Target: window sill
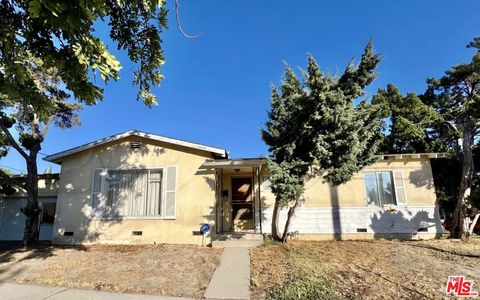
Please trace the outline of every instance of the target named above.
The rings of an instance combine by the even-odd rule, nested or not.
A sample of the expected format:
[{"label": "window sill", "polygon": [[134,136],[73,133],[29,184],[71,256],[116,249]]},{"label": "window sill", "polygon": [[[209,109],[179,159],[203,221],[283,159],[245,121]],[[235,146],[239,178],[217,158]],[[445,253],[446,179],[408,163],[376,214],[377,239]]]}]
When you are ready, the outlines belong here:
[{"label": "window sill", "polygon": [[404,208],[408,206],[409,205],[403,204],[396,205],[392,204],[380,206],[373,204],[366,204],[366,207],[375,208],[380,208],[386,210],[396,209],[400,208]]},{"label": "window sill", "polygon": [[119,216],[115,217],[92,217],[92,221],[110,221],[129,220],[176,220],[176,217],[172,217],[152,216],[127,216],[121,217],[123,216]]}]

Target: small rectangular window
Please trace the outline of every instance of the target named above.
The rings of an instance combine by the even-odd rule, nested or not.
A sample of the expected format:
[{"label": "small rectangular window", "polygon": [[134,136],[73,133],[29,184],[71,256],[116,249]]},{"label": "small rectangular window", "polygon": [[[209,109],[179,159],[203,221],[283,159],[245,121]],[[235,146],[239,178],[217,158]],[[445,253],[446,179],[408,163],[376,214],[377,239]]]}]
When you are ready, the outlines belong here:
[{"label": "small rectangular window", "polygon": [[55,213],[56,207],[56,203],[43,203],[42,206],[42,214],[41,223],[46,225],[50,224],[53,225],[54,223]]},{"label": "small rectangular window", "polygon": [[395,194],[392,172],[388,171],[381,171],[379,172],[364,172],[364,179],[365,189],[367,204],[380,206],[387,205],[397,205]]}]

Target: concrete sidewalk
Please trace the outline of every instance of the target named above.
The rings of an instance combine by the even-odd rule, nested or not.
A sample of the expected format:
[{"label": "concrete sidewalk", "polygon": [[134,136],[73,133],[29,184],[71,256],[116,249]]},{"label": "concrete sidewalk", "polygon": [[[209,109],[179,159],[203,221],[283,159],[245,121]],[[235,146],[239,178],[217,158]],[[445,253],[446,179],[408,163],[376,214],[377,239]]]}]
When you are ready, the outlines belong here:
[{"label": "concrete sidewalk", "polygon": [[204,296],[207,299],[250,299],[250,265],[249,248],[245,247],[241,248],[224,248],[222,255],[220,264],[215,271]]},{"label": "concrete sidewalk", "polygon": [[87,290],[73,289],[58,287],[49,287],[45,286],[29,285],[6,283],[0,283],[0,299],[5,300],[138,300],[142,299],[149,300],[168,300],[191,299],[193,298],[186,298],[163,296],[159,296],[139,294],[121,294],[104,292],[92,290]]}]

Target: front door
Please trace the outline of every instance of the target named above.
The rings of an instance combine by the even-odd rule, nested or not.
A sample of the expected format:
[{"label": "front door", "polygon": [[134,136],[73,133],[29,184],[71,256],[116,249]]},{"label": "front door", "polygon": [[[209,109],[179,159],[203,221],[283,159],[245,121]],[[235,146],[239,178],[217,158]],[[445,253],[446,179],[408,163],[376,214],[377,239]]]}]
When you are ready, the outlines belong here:
[{"label": "front door", "polygon": [[237,231],[254,229],[254,212],[252,192],[253,185],[252,182],[252,177],[231,177],[231,204],[233,229]]}]

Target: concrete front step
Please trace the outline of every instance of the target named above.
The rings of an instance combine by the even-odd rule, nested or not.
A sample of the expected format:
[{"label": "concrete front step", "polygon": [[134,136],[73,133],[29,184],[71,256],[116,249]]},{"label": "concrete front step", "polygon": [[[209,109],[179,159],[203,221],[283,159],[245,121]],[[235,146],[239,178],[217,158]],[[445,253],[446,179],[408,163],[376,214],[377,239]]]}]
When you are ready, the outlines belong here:
[{"label": "concrete front step", "polygon": [[231,240],[262,240],[263,242],[264,238],[263,235],[258,233],[242,232],[228,232],[216,236],[216,240],[222,240],[220,241]]},{"label": "concrete front step", "polygon": [[262,240],[253,240],[241,239],[237,239],[235,240],[214,240],[212,243],[212,247],[217,248],[248,248],[260,246],[263,242]]},{"label": "concrete front step", "polygon": [[223,234],[217,235],[215,239],[212,243],[212,247],[225,248],[237,247],[238,248],[245,248],[256,247],[262,244],[264,239],[262,234],[247,232],[228,232]]}]

